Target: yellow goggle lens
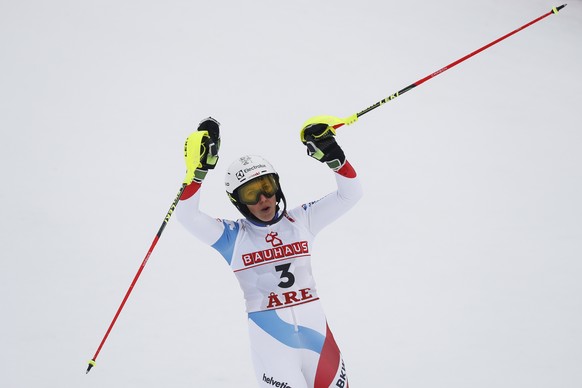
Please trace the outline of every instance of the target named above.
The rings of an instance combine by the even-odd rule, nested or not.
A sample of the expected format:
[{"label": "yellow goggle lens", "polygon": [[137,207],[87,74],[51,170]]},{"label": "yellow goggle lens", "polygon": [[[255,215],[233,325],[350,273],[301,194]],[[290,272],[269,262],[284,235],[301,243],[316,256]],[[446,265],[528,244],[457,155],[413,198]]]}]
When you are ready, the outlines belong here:
[{"label": "yellow goggle lens", "polygon": [[240,202],[246,205],[254,205],[258,203],[261,195],[262,194],[269,198],[276,194],[278,187],[273,175],[271,173],[267,175],[263,175],[248,182],[238,188],[238,194]]}]

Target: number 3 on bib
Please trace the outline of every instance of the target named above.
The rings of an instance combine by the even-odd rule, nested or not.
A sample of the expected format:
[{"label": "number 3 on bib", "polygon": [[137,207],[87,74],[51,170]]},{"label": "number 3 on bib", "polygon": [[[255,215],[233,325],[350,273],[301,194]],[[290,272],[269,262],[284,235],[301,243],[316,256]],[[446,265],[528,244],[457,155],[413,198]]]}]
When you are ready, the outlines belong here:
[{"label": "number 3 on bib", "polygon": [[285,263],[287,264],[282,264],[275,267],[276,272],[281,272],[281,280],[282,280],[278,285],[279,287],[284,288],[288,288],[292,287],[295,282],[295,276],[289,270],[291,263]]}]

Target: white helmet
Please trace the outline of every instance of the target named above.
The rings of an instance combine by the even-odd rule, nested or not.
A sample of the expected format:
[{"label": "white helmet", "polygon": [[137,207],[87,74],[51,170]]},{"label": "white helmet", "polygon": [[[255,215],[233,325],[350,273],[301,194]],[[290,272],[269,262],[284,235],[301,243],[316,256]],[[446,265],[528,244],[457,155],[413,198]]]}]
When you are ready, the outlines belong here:
[{"label": "white helmet", "polygon": [[[225,186],[228,197],[236,208],[247,218],[252,219],[255,223],[266,224],[272,224],[278,222],[284,215],[286,208],[286,203],[279,181],[279,176],[274,168],[267,160],[260,156],[254,155],[246,155],[236,159],[228,168],[225,178]],[[277,206],[277,215],[274,220],[267,222],[262,221],[257,218],[249,211],[248,207],[239,200],[237,189],[242,185],[254,179],[271,173],[274,177],[278,187],[276,194]],[[279,204],[282,199],[284,206],[283,211],[280,212]]]},{"label": "white helmet", "polygon": [[273,174],[278,175],[275,170],[269,162],[260,156],[254,155],[245,155],[234,161],[228,168],[225,179],[225,187],[228,194],[233,194],[235,190],[243,184],[255,178],[268,174]]}]

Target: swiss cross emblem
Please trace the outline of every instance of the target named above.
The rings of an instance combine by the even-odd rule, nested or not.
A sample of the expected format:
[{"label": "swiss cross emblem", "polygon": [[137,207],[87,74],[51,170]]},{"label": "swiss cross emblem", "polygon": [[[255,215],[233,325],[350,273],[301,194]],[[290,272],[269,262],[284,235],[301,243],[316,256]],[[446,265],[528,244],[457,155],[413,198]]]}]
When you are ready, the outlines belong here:
[{"label": "swiss cross emblem", "polygon": [[273,247],[276,247],[282,245],[282,240],[276,236],[279,234],[276,232],[271,232],[267,234],[265,238],[265,241],[271,243]]}]

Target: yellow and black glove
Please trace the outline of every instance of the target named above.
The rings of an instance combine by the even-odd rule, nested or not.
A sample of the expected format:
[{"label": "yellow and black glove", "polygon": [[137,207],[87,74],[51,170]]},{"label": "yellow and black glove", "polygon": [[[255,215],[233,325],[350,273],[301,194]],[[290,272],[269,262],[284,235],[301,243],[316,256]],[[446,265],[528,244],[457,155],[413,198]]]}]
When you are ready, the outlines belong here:
[{"label": "yellow and black glove", "polygon": [[184,183],[189,184],[193,181],[200,183],[203,181],[209,169],[214,169],[219,159],[218,154],[220,146],[220,123],[211,117],[200,122],[197,131],[193,132],[186,140],[184,148],[184,154],[187,171]]},{"label": "yellow and black glove", "polygon": [[353,115],[348,118],[344,119],[332,116],[316,116],[308,120],[304,123],[300,133],[301,141],[307,148],[307,154],[319,161],[328,165],[332,170],[337,171],[344,165],[346,159],[343,151],[336,141],[335,137],[336,133],[336,129],[343,125],[347,125],[351,124],[357,120],[357,116]]}]

